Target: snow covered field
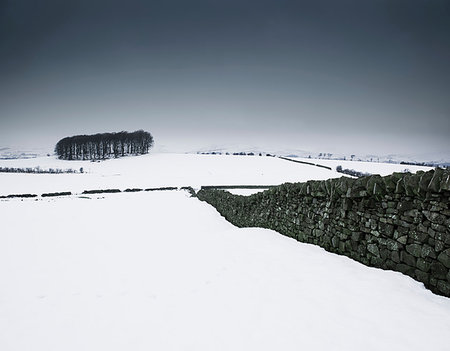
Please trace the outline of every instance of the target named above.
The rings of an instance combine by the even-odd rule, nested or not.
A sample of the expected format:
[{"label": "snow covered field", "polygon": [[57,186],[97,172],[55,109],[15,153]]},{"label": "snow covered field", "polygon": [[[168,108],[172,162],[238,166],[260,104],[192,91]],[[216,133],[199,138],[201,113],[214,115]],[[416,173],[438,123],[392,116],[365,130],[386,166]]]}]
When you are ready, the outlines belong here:
[{"label": "snow covered field", "polygon": [[[419,283],[401,274],[366,267],[347,258],[328,253],[320,248],[297,242],[266,229],[239,229],[224,220],[213,208],[181,191],[167,191],[81,196],[45,199],[0,199],[0,350],[188,350],[378,350],[383,349],[410,350],[448,350],[448,331],[450,327],[450,299],[434,295]],[[83,174],[32,174],[0,173],[0,195],[65,191],[81,194],[82,190],[116,188],[121,189],[175,186],[228,185],[274,185],[283,183],[340,177],[331,161],[314,160],[318,163],[331,166],[333,170],[295,163],[273,157],[177,154],[151,154],[99,162],[64,161],[51,157],[28,159],[0,160],[0,167],[24,168],[28,167],[85,169]],[[402,165],[334,161],[346,168],[373,173],[387,174],[404,169]],[[260,190],[236,188],[235,193],[249,194]]]},{"label": "snow covered field", "polygon": [[45,200],[0,200],[1,230],[0,239],[0,350],[260,350],[449,350],[448,333],[450,329],[450,299],[434,295],[419,283],[401,274],[366,267],[347,258],[328,253],[320,248],[300,243],[265,229],[239,229],[226,222],[213,208],[181,191],[113,194],[102,196],[56,198]]},{"label": "snow covered field", "polygon": [[[83,168],[85,174],[34,174],[0,173],[0,195],[5,195],[19,193],[36,193],[69,191],[80,194],[83,190],[117,188],[123,190],[127,188],[143,188],[173,186],[191,186],[195,188],[205,185],[276,185],[288,182],[300,182],[312,179],[319,180],[341,177],[341,173],[336,173],[334,163],[342,164],[344,168],[353,168],[357,170],[385,175],[406,169],[405,165],[362,162],[352,162],[347,166],[341,161],[313,160],[321,164],[330,164],[332,170],[291,162],[274,157],[214,155],[178,154],[166,154],[162,153],[108,160],[100,162],[80,161],[68,161],[60,160],[54,157],[44,157],[28,159],[0,160],[0,167],[21,168],[34,167],[38,166],[42,169],[66,169],[70,168],[76,170]],[[429,170],[428,167],[408,167],[415,172],[419,169]]]},{"label": "snow covered field", "polygon": [[72,168],[77,170],[82,167],[86,173],[82,174],[14,174],[0,173],[0,196],[15,193],[35,193],[63,191],[81,192],[87,189],[99,189],[116,188],[123,189],[136,187],[141,188],[172,186],[186,186],[199,187],[203,185],[248,185],[253,184],[260,185],[276,185],[286,182],[305,181],[309,179],[326,179],[332,177],[341,177],[340,173],[306,165],[301,165],[271,157],[229,156],[221,155],[168,154],[151,154],[135,157],[128,157],[100,162],[58,160],[54,157],[47,157],[31,159],[0,160],[0,167],[10,167],[15,168],[40,166],[41,169],[57,168],[62,169]]},{"label": "snow covered field", "polygon": [[337,166],[341,165],[343,169],[352,169],[360,172],[374,174],[378,174],[384,176],[391,174],[395,172],[401,172],[408,171],[414,173],[420,170],[427,171],[433,169],[432,167],[409,165],[405,164],[389,163],[372,162],[364,161],[336,160],[319,159],[299,158],[291,158],[289,159],[324,165],[332,168],[332,170],[336,170]]}]

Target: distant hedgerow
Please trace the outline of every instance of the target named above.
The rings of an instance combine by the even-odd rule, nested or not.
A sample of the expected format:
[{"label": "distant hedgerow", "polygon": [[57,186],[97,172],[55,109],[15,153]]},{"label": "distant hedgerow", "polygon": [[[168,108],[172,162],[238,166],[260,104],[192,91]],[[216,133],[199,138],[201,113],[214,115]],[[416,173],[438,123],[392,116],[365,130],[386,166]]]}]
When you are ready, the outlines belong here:
[{"label": "distant hedgerow", "polygon": [[336,170],[337,172],[349,175],[356,177],[363,177],[370,176],[371,174],[366,172],[362,172],[351,169],[343,169],[341,165],[336,166]]},{"label": "distant hedgerow", "polygon": [[149,149],[153,146],[153,138],[150,133],[142,130],[129,133],[125,131],[114,133],[103,133],[92,135],[78,135],[61,139],[56,145],[55,151],[60,159],[71,160],[95,160],[100,159],[115,158],[127,155],[136,155],[148,153]]},{"label": "distant hedgerow", "polygon": [[7,167],[0,167],[0,173],[26,173],[47,174],[52,174],[73,173],[84,173],[83,167],[78,170],[80,171],[69,168],[71,169],[57,169],[51,168],[47,169],[43,169],[38,166],[36,167],[19,168]]}]

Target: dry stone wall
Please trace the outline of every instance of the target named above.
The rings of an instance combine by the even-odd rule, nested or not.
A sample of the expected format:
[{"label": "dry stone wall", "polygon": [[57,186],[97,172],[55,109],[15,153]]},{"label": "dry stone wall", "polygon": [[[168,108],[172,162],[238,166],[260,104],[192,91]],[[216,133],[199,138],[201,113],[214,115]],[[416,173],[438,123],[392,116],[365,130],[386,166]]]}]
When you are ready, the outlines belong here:
[{"label": "dry stone wall", "polygon": [[329,251],[347,256],[369,266],[398,271],[410,276],[419,281],[435,293],[450,297],[450,170],[437,169],[428,172],[408,173],[398,173],[385,177],[376,175],[357,179],[353,179],[345,177],[323,181],[309,181],[305,183],[287,183],[250,196],[234,195],[223,190],[211,189],[201,189],[197,194],[198,198],[211,204],[229,221],[238,227],[260,227],[272,229],[302,242],[316,244]]}]

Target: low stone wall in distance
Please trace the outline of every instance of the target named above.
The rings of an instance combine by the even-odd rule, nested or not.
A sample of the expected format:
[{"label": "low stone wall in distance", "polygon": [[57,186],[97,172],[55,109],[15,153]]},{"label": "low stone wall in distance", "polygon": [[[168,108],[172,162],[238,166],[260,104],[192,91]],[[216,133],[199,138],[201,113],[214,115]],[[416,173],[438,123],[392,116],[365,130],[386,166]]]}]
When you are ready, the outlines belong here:
[{"label": "low stone wall in distance", "polygon": [[329,251],[347,256],[369,266],[402,272],[423,283],[428,288],[438,294],[450,297],[450,170],[437,169],[428,172],[408,173],[395,173],[389,176],[383,177],[377,175],[355,179],[345,177],[323,181],[309,181],[305,183],[287,183],[250,196],[234,195],[224,190],[210,189],[201,189],[196,195],[199,199],[207,202],[213,206],[229,221],[239,227],[260,227],[272,229],[302,242],[316,244]]}]

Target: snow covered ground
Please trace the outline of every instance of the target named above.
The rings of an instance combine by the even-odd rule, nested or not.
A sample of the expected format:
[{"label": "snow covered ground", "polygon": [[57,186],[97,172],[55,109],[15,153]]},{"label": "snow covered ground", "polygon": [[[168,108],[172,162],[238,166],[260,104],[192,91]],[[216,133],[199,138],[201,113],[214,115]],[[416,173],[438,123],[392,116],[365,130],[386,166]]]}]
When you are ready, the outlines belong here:
[{"label": "snow covered ground", "polygon": [[300,243],[265,229],[239,229],[226,222],[213,208],[181,191],[112,194],[99,196],[0,201],[1,230],[0,237],[0,351],[23,350],[228,350],[449,350],[448,333],[450,329],[450,299],[434,295],[419,283],[399,273],[369,268],[347,258],[329,253],[318,247]]},{"label": "snow covered ground", "polygon": [[[335,170],[336,164],[342,164],[344,168],[350,168],[384,175],[407,168],[403,165],[362,162],[351,162],[348,166],[342,161],[311,160],[316,163],[329,165],[332,170],[291,162],[274,157],[218,155],[168,154],[160,153],[95,162],[85,161],[64,161],[52,156],[29,159],[0,160],[0,167],[21,168],[33,168],[38,166],[42,169],[83,169],[85,173],[81,174],[32,174],[0,173],[0,195],[5,195],[19,193],[36,193],[70,191],[78,194],[84,190],[97,189],[117,188],[123,190],[127,188],[144,188],[174,186],[191,186],[195,188],[205,185],[277,185],[286,182],[300,182],[312,179],[317,180],[341,177]],[[408,167],[413,171],[431,169],[426,167]]]},{"label": "snow covered ground", "polygon": [[151,154],[140,156],[108,160],[100,162],[58,160],[54,157],[47,157],[31,159],[0,160],[0,167],[8,167],[17,168],[38,166],[42,169],[56,168],[63,169],[71,168],[78,170],[83,166],[84,174],[16,174],[0,173],[0,196],[15,193],[35,193],[63,191],[81,192],[88,189],[95,189],[118,188],[123,190],[132,187],[145,188],[171,186],[186,186],[199,187],[203,185],[276,185],[286,182],[305,181],[309,179],[327,179],[333,177],[341,177],[340,173],[306,165],[301,165],[271,157],[181,154]]},{"label": "snow covered ground", "polygon": [[[411,350],[448,350],[447,334],[450,329],[450,299],[434,295],[419,283],[401,274],[366,267],[345,257],[334,255],[312,245],[302,244],[266,229],[239,229],[226,222],[213,208],[181,191],[167,191],[81,196],[45,199],[0,199],[0,350],[164,350],[378,350],[382,349]],[[31,167],[85,170],[83,174],[32,174],[0,173],[0,195],[65,191],[81,194],[82,190],[116,188],[121,189],[175,186],[228,185],[269,185],[343,176],[334,170],[336,166],[385,175],[395,171],[425,169],[402,165],[318,160],[311,161],[330,166],[332,170],[291,162],[274,157],[176,154],[151,154],[99,162],[58,160],[54,157],[7,160],[0,160],[0,167],[24,168]],[[250,189],[229,190],[246,195],[260,190]]]},{"label": "snow covered ground", "polygon": [[376,162],[362,161],[340,160],[315,159],[303,158],[299,158],[291,158],[289,159],[324,165],[332,168],[332,170],[336,170],[337,166],[341,165],[343,169],[349,169],[365,173],[376,174],[383,176],[391,174],[395,172],[403,172],[408,171],[414,173],[420,170],[427,171],[433,169],[432,167],[410,165],[394,163],[386,163]]}]

